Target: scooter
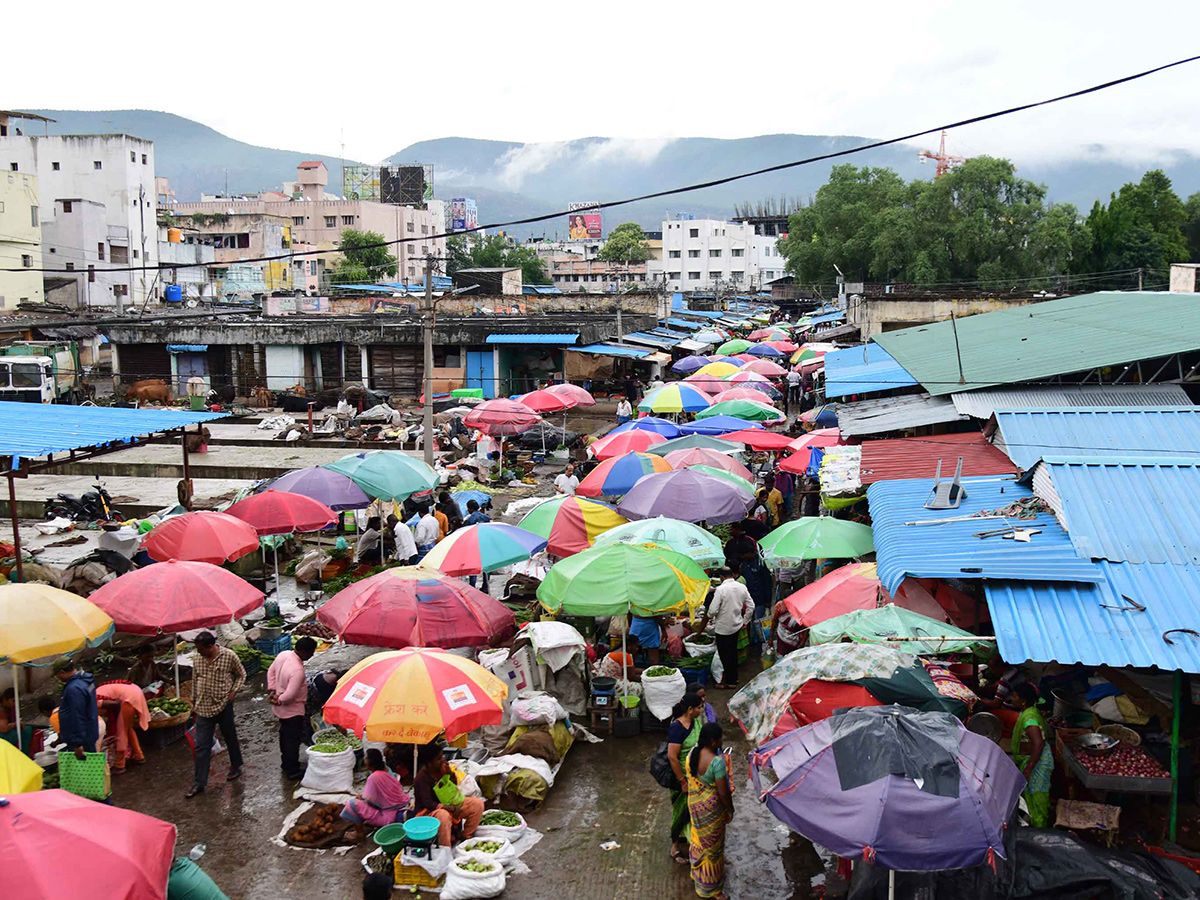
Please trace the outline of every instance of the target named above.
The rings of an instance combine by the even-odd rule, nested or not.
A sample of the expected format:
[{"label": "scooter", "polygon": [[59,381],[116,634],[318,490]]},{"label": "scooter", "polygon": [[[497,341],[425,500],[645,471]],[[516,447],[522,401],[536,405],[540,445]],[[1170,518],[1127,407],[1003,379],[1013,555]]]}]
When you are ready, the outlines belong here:
[{"label": "scooter", "polygon": [[44,518],[49,519],[60,517],[70,519],[77,522],[98,521],[122,521],[125,517],[117,510],[113,508],[111,496],[101,483],[95,483],[92,490],[85,493],[80,497],[66,493],[60,493],[55,497],[44,502]]}]

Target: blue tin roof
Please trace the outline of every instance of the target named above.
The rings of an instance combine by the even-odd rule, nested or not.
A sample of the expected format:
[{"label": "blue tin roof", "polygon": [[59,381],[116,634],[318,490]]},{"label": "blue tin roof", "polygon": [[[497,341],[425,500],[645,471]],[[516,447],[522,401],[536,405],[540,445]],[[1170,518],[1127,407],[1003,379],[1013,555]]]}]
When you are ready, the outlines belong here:
[{"label": "blue tin roof", "polygon": [[1030,470],[1038,460],[1047,455],[1079,457],[1132,455],[1146,453],[1158,456],[1189,457],[1200,463],[1200,408],[1172,406],[1168,407],[1116,407],[995,409],[999,436],[995,444],[1023,469]]},{"label": "blue tin roof", "polygon": [[485,343],[490,344],[548,344],[567,345],[574,344],[579,337],[578,333],[520,333],[516,334],[494,334],[486,336]]},{"label": "blue tin roof", "polygon": [[845,311],[839,310],[840,311],[831,312],[810,317],[810,325],[814,326],[826,323],[845,319],[846,315]]},{"label": "blue tin roof", "polygon": [[228,413],[202,413],[171,410],[134,409],[11,402],[0,402],[0,456],[12,458],[15,466],[19,458],[33,458],[127,440],[149,434],[226,417]]},{"label": "blue tin roof", "polygon": [[522,293],[526,295],[558,295],[563,292],[555,285],[531,284],[523,284],[522,289]]},{"label": "blue tin roof", "polygon": [[683,311],[690,315],[699,316],[708,319],[718,319],[725,315],[725,313],[721,311],[715,311],[699,310],[687,308]]},{"label": "blue tin roof", "polygon": [[602,355],[620,356],[634,358],[642,358],[649,355],[654,351],[644,349],[605,343],[600,343],[570,349],[580,352]]},{"label": "blue tin roof", "polygon": [[[933,479],[882,481],[871,484],[867,492],[873,523],[878,575],[885,588],[894,593],[905,577],[1097,582],[1104,578],[1093,562],[1077,557],[1070,538],[1051,512],[1032,519],[967,517],[1004,508],[1016,501],[1034,496],[1030,489],[1005,476],[982,476],[961,479],[968,495],[958,508],[945,510],[925,509],[924,504],[934,483]],[[1027,543],[996,536],[981,539],[974,535],[1008,525],[1019,525],[1042,530]]]},{"label": "blue tin roof", "polygon": [[702,327],[701,323],[679,318],[668,318],[666,324],[690,331],[694,331],[698,330]]},{"label": "blue tin roof", "polygon": [[623,339],[637,343],[642,343],[668,350],[674,347],[680,339],[665,336],[646,332],[637,332],[626,334]]},{"label": "blue tin roof", "polygon": [[205,352],[209,349],[207,344],[168,344],[166,350],[170,353],[193,352]]},{"label": "blue tin roof", "polygon": [[824,356],[825,376],[825,395],[829,398],[915,386],[918,382],[889,354],[879,344],[869,343],[858,347],[852,347],[830,352]]}]

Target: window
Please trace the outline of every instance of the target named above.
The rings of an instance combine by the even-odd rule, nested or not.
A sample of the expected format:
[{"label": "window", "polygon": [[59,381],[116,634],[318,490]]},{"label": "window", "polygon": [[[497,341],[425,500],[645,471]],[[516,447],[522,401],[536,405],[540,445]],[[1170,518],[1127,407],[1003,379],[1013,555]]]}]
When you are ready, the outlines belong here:
[{"label": "window", "polygon": [[94,170],[102,170],[102,161],[97,160],[93,162]]},{"label": "window", "polygon": [[293,225],[298,226],[302,226],[306,218],[302,216],[295,216],[297,217],[292,217]]},{"label": "window", "polygon": [[10,167],[11,171],[18,171],[18,163],[14,162],[13,162],[11,164],[10,162]]},{"label": "window", "polygon": [[132,252],[133,254],[133,258],[135,259],[139,258],[139,253],[138,249],[134,248]]},{"label": "window", "polygon": [[113,285],[113,292],[115,296],[128,296],[128,285],[121,284]]},{"label": "window", "polygon": [[740,270],[734,270],[730,272],[730,277],[732,281],[737,282],[741,282],[744,276],[744,271]]},{"label": "window", "polygon": [[710,271],[710,278],[714,280],[718,280],[723,277],[723,273],[720,271]]},{"label": "window", "polygon": [[342,224],[345,226],[353,226],[355,222],[355,217],[352,215],[343,215],[342,218]]},{"label": "window", "polygon": [[669,272],[666,277],[671,280],[679,280],[681,273],[679,272]]},{"label": "window", "polygon": [[65,265],[66,270],[70,271],[74,271],[75,267],[74,262],[67,262]]},{"label": "window", "polygon": [[148,164],[148,158],[147,154],[143,153],[142,155],[141,153],[141,164],[145,165]]},{"label": "window", "polygon": [[694,281],[698,281],[701,277],[701,273],[698,271],[689,271],[688,274],[688,279]]},{"label": "window", "polygon": [[718,249],[709,249],[709,258],[720,258],[722,254],[722,250]]},{"label": "window", "polygon": [[128,252],[128,248],[123,246],[110,246],[110,261],[116,264],[127,264],[129,260]]},{"label": "window", "polygon": [[32,255],[22,254],[21,256],[22,266],[26,268],[31,268],[33,263]]},{"label": "window", "polygon": [[324,216],[325,227],[330,228],[336,227],[336,216]]},{"label": "window", "polygon": [[11,383],[13,388],[35,388],[40,386],[41,370],[37,363],[20,363],[11,366]]},{"label": "window", "polygon": [[137,159],[136,151],[130,151],[130,159],[131,163],[136,163]]},{"label": "window", "polygon": [[677,250],[669,250],[669,258],[676,259],[681,257],[681,251]]},{"label": "window", "polygon": [[689,231],[689,238],[699,238],[699,228],[690,228]]},{"label": "window", "polygon": [[73,202],[69,200],[63,200],[62,203],[62,210],[64,214],[68,214],[72,212],[73,208]]},{"label": "window", "polygon": [[413,221],[406,222],[406,231],[413,234],[415,230]]},{"label": "window", "polygon": [[317,260],[309,260],[309,275],[313,277],[317,275]]},{"label": "window", "polygon": [[744,249],[738,249],[734,248],[736,249],[731,249],[731,256],[735,258],[740,258],[744,256]]},{"label": "window", "polygon": [[696,259],[700,257],[700,250],[696,249],[697,250],[688,250],[688,258]]},{"label": "window", "polygon": [[97,242],[97,256],[99,261],[104,261],[105,257],[105,244],[102,242]]},{"label": "window", "polygon": [[38,227],[39,223],[38,210],[38,206],[31,206],[31,227]]},{"label": "window", "polygon": [[[236,246],[241,249],[247,249],[250,245],[250,233],[239,233],[236,237]],[[134,253],[136,259],[137,254],[136,249]]]},{"label": "window", "polygon": [[428,234],[429,232],[429,227],[426,225],[422,225],[421,230],[422,234]]},{"label": "window", "polygon": [[58,162],[53,162],[51,163],[52,167],[52,171],[60,171],[60,163]]}]

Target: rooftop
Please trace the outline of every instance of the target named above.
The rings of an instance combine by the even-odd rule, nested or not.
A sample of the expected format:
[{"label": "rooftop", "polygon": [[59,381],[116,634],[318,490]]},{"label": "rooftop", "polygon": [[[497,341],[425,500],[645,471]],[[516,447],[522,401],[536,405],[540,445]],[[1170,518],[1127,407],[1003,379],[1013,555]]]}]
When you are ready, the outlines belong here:
[{"label": "rooftop", "polygon": [[867,393],[911,387],[917,385],[917,380],[911,375],[879,344],[873,342],[857,347],[851,347],[827,353],[824,357],[825,373],[825,393],[827,398],[832,399],[853,394]]},{"label": "rooftop", "polygon": [[942,479],[953,478],[959,458],[963,461],[962,476],[1015,474],[1018,467],[1003,453],[990,444],[979,432],[959,433],[895,439],[865,441],[862,445],[861,480],[864,485],[876,482],[935,477],[940,459]]},{"label": "rooftop", "polygon": [[1075,385],[1016,386],[1012,387],[975,390],[953,394],[952,399],[956,408],[965,415],[986,420],[998,409],[1059,409],[1064,408],[1192,406],[1191,401],[1184,389],[1176,384],[1136,384],[1102,385]]}]

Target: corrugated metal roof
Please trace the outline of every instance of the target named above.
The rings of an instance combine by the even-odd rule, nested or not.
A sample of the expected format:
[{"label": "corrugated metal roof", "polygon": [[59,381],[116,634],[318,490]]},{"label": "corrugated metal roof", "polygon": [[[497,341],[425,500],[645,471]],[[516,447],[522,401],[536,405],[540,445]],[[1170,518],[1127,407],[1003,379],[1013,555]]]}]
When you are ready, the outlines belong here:
[{"label": "corrugated metal roof", "polygon": [[228,413],[203,413],[178,411],[170,409],[154,410],[7,402],[0,402],[0,457],[32,458],[110,443],[226,417]]},{"label": "corrugated metal roof", "polygon": [[676,349],[688,351],[693,353],[704,350],[712,346],[712,342],[704,342],[691,339],[683,339],[676,345]]},{"label": "corrugated metal roof", "polygon": [[494,334],[486,336],[485,343],[490,344],[556,344],[565,345],[574,344],[579,337],[578,333],[520,333],[516,334]]},{"label": "corrugated metal roof", "polygon": [[841,320],[845,319],[846,315],[845,311],[839,310],[840,311],[831,312],[824,314],[810,317],[810,325],[814,326]]},{"label": "corrugated metal roof", "polygon": [[[867,494],[872,517],[879,579],[889,591],[895,591],[904,577],[975,579],[1016,579],[1032,581],[1101,581],[1104,576],[1092,561],[1079,559],[1065,530],[1050,512],[1029,520],[970,517],[975,513],[994,511],[1033,494],[1030,489],[1006,477],[981,477],[962,480],[968,494],[957,509],[935,510],[923,508],[934,480],[924,479],[879,482],[869,486]],[[978,538],[973,535],[1010,524],[1042,529],[1026,543],[999,537]],[[911,524],[917,522],[940,522],[944,524]]]},{"label": "corrugated metal roof", "polygon": [[568,348],[576,352],[636,358],[640,359],[651,355],[652,351],[639,348],[603,343],[584,346]]},{"label": "corrugated metal roof", "polygon": [[1180,456],[1200,459],[1200,409],[1193,407],[1168,406],[1132,408],[997,409],[995,413],[997,425],[993,443],[1023,469],[1029,469],[1045,455],[1072,456],[1108,456],[1147,453],[1162,456]]},{"label": "corrugated metal roof", "polygon": [[959,457],[963,460],[963,476],[1014,474],[1018,467],[1002,453],[985,440],[980,432],[934,435],[924,437],[865,441],[862,446],[861,482],[867,484],[882,481],[935,477],[938,461],[942,460],[941,472],[944,479],[953,477]]},{"label": "corrugated metal roof", "polygon": [[870,399],[852,403],[839,404],[837,408],[838,426],[843,436],[857,436],[882,433],[927,425],[963,420],[967,418],[958,412],[950,400],[943,398],[934,398],[925,393],[895,397]]},{"label": "corrugated metal roof", "polygon": [[1061,508],[1060,516],[1079,556],[1116,562],[1200,565],[1200,459],[1143,456],[1134,458],[1047,457],[1037,467],[1048,475]]},{"label": "corrugated metal roof", "polygon": [[667,318],[667,324],[690,331],[698,330],[702,327],[701,323],[681,318]]},{"label": "corrugated metal roof", "polygon": [[677,331],[661,326],[651,329],[648,333],[671,338],[677,340],[682,340],[690,337],[690,333]]},{"label": "corrugated metal roof", "polygon": [[672,349],[679,341],[674,338],[670,338],[645,332],[637,332],[624,335],[622,340],[637,344],[641,344],[666,350]]},{"label": "corrugated metal roof", "polygon": [[952,399],[957,409],[964,414],[979,419],[989,419],[996,409],[1122,407],[1192,406],[1191,400],[1181,386],[1176,384],[1124,384],[1120,385],[1083,385],[1037,386],[986,389],[952,394]]},{"label": "corrugated metal roof", "polygon": [[526,295],[558,295],[563,292],[555,285],[530,284],[522,284],[522,293]]},{"label": "corrugated metal roof", "polygon": [[[1057,299],[957,319],[957,342],[949,320],[876,335],[875,339],[933,395],[961,392],[963,383],[978,388],[1047,378],[1200,349],[1200,307],[1195,294],[1156,292],[1106,292]],[[960,378],[956,347],[961,351],[962,374]]]},{"label": "corrugated metal roof", "polygon": [[852,338],[856,339],[860,332],[860,326],[853,324],[842,324],[834,327],[817,331],[814,335],[814,340],[821,341],[828,341],[846,338]]},{"label": "corrugated metal roof", "polygon": [[915,386],[918,382],[889,353],[876,343],[869,343],[861,346],[843,349],[828,353],[824,356],[826,397],[831,399],[848,395],[895,389]]},{"label": "corrugated metal roof", "polygon": [[[1106,580],[1096,584],[1046,582],[984,581],[984,590],[1002,658],[1015,663],[1027,660],[1071,664],[1149,667],[1200,673],[1200,641],[1186,634],[1172,635],[1171,645],[1163,639],[1164,632],[1182,627],[1200,631],[1200,572],[1196,567],[1148,564],[1114,564],[1103,562],[1095,564]],[[1144,612],[1131,609],[1125,597],[1132,598],[1147,608]]]}]

